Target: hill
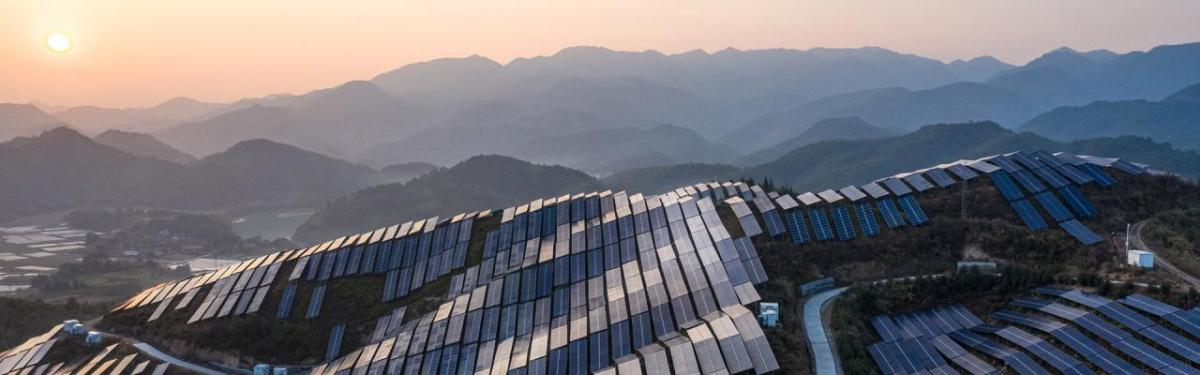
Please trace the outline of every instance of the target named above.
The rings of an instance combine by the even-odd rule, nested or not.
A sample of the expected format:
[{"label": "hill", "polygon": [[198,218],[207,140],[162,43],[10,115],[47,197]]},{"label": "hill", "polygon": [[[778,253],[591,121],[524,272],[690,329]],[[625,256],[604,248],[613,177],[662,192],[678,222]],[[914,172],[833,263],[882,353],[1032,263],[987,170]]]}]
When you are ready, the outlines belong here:
[{"label": "hill", "polygon": [[1077,107],[1060,107],[1039,115],[1020,127],[1021,130],[1034,132],[1054,139],[1067,141],[1085,138],[1109,136],[1132,135],[1147,137],[1160,142],[1167,142],[1178,148],[1194,150],[1200,150],[1200,99],[1200,83],[1188,87],[1160,101],[1133,100],[1129,101],[1099,101]]},{"label": "hill", "polygon": [[755,152],[740,159],[739,165],[755,165],[767,162],[775,159],[794,149],[810,144],[828,140],[848,140],[870,138],[880,138],[894,135],[896,131],[875,126],[858,117],[846,117],[820,120],[798,135],[769,147]]},{"label": "hill", "polygon": [[6,141],[16,137],[34,135],[59,125],[63,122],[31,104],[22,104],[0,103],[0,141]]},{"label": "hill", "polygon": [[913,90],[902,88],[876,89],[829,97],[807,103],[787,111],[764,115],[746,124],[726,137],[729,143],[743,150],[757,150],[773,145],[775,140],[792,138],[800,134],[818,120],[839,117],[857,117],[881,127],[911,130],[927,124],[990,120],[1014,127],[1026,121],[1044,108],[1037,103],[1017,94],[988,85],[973,83],[956,83],[924,90]]},{"label": "hill", "polygon": [[222,104],[206,103],[183,97],[176,97],[159,104],[149,107],[117,108],[90,106],[79,106],[60,109],[54,112],[54,116],[76,128],[91,133],[98,133],[106,130],[113,129],[147,133],[159,131],[177,125],[182,121],[192,120],[221,108]]},{"label": "hill", "polygon": [[0,220],[24,214],[84,206],[144,206],[174,208],[216,208],[251,202],[283,202],[301,197],[341,195],[378,182],[376,172],[368,168],[290,146],[263,140],[248,141],[190,164],[182,165],[149,157],[136,156],[92,140],[69,128],[59,127],[33,137],[21,137],[0,145],[0,179],[7,182],[0,185]]},{"label": "hill", "polygon": [[298,229],[294,239],[302,242],[371,229],[403,221],[511,205],[537,198],[553,197],[573,192],[602,190],[603,183],[582,172],[565,167],[538,165],[504,156],[476,156],[448,168],[441,168],[405,183],[395,183],[371,187],[333,201],[320,210]]},{"label": "hill", "polygon": [[686,163],[671,165],[637,168],[627,170],[605,177],[602,181],[615,190],[622,190],[647,194],[658,194],[678,187],[692,184],[703,181],[718,181],[736,178],[740,169],[730,165],[714,164]]},{"label": "hill", "polygon": [[1187,44],[1158,46],[1148,51],[1137,51],[1119,55],[1106,51],[1079,52],[1067,49],[1060,49],[1046,54],[1025,66],[1001,73],[986,83],[1054,106],[1081,105],[1095,101],[1133,100],[1162,98],[1200,80],[1200,42]]},{"label": "hill", "polygon": [[749,177],[768,177],[783,185],[802,190],[865,183],[881,177],[954,160],[977,158],[993,154],[1016,151],[1057,150],[1086,154],[1118,157],[1151,164],[1156,168],[1180,173],[1193,174],[1200,169],[1200,152],[1174,150],[1169,145],[1135,137],[1098,138],[1065,143],[1057,142],[1029,132],[1017,133],[990,122],[930,125],[915,132],[899,136],[879,139],[821,142],[796,149],[776,160],[743,170],[742,175]]},{"label": "hill", "polygon": [[412,162],[408,163],[402,163],[390,165],[380,169],[380,173],[386,178],[393,181],[404,182],[425,174],[437,168],[434,164],[423,162]]},{"label": "hill", "polygon": [[737,152],[725,146],[714,144],[688,128],[664,124],[649,129],[629,128],[604,129],[535,140],[509,151],[519,158],[537,163],[559,164],[601,175],[606,175],[633,168],[689,162],[703,163],[722,162],[734,159],[738,156]]},{"label": "hill", "polygon": [[196,160],[194,156],[182,152],[148,134],[121,131],[117,130],[108,130],[92,138],[97,142],[126,152],[136,156],[142,156],[154,158],[179,164],[187,164]]},{"label": "hill", "polygon": [[223,113],[203,120],[185,123],[155,134],[161,139],[187,152],[198,155],[207,155],[224,149],[244,140],[263,138],[296,145],[306,149],[336,156],[345,156],[367,144],[376,143],[383,139],[396,139],[409,135],[424,126],[425,118],[421,111],[384,92],[370,82],[352,81],[334,88],[314,91],[296,99],[299,104],[293,107],[271,106],[256,104]]}]

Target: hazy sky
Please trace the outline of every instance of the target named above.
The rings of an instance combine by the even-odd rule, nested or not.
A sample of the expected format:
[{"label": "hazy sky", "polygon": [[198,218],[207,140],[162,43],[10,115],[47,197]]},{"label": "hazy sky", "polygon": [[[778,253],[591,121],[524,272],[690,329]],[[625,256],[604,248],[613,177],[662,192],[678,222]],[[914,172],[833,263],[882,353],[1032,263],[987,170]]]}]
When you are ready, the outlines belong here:
[{"label": "hazy sky", "polygon": [[[479,54],[504,63],[515,57],[551,54],[570,45],[595,45],[624,50],[655,49],[669,54],[698,49],[714,51],[729,47],[744,49],[878,46],[944,60],[990,55],[1018,65],[1060,45],[1081,49],[1144,50],[1157,45],[1200,41],[1200,1],[1110,1],[1084,0],[904,1],[898,0],[818,1],[626,0],[574,1],[504,0],[378,1],[356,0],[81,0],[77,1],[0,0],[0,102],[38,101],[62,105],[143,106],[179,95],[207,101],[229,101],[244,97],[286,92],[297,93],[373,76],[405,64],[436,58]],[[51,53],[45,46],[46,34],[59,30],[73,36],[75,48],[64,54]]]}]

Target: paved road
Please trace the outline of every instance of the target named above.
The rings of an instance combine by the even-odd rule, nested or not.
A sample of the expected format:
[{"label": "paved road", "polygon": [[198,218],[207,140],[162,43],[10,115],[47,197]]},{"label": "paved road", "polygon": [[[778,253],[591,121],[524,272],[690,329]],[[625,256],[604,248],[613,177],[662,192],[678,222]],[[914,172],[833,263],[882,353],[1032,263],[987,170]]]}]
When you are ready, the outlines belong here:
[{"label": "paved road", "polygon": [[841,375],[842,371],[836,357],[833,352],[833,344],[827,335],[822,316],[822,311],[826,304],[846,290],[846,286],[822,292],[813,296],[805,303],[803,312],[805,328],[809,343],[813,351],[814,363],[817,375]]},{"label": "paved road", "polygon": [[1162,257],[1156,252],[1145,244],[1142,240],[1142,235],[1143,227],[1153,219],[1148,219],[1137,222],[1133,226],[1132,235],[1130,239],[1131,245],[1135,248],[1145,250],[1155,254],[1155,264],[1167,271],[1177,276],[1192,285],[1193,289],[1200,290],[1200,278],[1193,276],[1178,268]]},{"label": "paved road", "polygon": [[129,337],[105,332],[99,332],[105,337],[122,341],[132,346],[140,352],[148,356],[177,367],[183,368],[198,373],[206,375],[223,375],[224,373],[185,361],[163,352],[148,344]]}]

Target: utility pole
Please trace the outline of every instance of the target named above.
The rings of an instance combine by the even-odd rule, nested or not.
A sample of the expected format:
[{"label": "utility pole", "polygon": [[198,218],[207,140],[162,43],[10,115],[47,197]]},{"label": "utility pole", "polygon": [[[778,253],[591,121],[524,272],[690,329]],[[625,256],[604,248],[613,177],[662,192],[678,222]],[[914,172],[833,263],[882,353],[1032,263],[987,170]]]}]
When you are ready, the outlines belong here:
[{"label": "utility pole", "polygon": [[963,180],[961,186],[960,203],[961,211],[960,215],[963,220],[967,219],[966,196],[967,186],[968,180]]}]

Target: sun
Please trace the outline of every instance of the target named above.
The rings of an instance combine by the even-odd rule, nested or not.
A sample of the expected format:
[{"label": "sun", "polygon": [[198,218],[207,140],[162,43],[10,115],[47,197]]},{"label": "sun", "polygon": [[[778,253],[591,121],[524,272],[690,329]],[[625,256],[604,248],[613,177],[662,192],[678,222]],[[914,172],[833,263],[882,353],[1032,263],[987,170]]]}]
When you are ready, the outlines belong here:
[{"label": "sun", "polygon": [[50,51],[58,53],[64,53],[70,51],[73,43],[69,35],[61,32],[51,32],[46,37],[45,44]]}]

